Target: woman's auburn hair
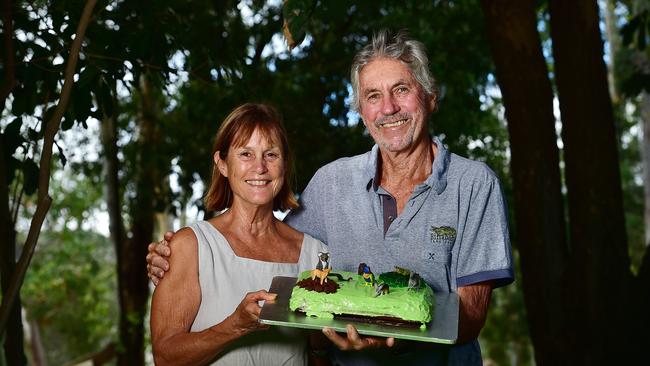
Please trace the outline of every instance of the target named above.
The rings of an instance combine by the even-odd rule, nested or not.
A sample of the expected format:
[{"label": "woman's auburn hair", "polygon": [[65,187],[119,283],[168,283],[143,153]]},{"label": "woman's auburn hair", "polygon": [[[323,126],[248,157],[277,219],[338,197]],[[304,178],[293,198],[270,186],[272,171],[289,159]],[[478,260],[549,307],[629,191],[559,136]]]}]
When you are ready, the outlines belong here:
[{"label": "woman's auburn hair", "polygon": [[[279,144],[284,162],[284,180],[280,190],[273,200],[273,209],[284,211],[299,207],[291,186],[293,179],[293,159],[288,143],[287,134],[282,122],[282,118],[276,109],[267,104],[247,103],[234,109],[223,121],[216,134],[212,157],[218,151],[221,159],[225,161],[231,148],[241,146],[249,140],[255,130],[258,129],[261,135],[269,140]],[[227,177],[222,176],[213,158],[213,168],[210,186],[204,200],[206,209],[213,211],[219,211],[229,208],[232,204],[233,194]]]}]

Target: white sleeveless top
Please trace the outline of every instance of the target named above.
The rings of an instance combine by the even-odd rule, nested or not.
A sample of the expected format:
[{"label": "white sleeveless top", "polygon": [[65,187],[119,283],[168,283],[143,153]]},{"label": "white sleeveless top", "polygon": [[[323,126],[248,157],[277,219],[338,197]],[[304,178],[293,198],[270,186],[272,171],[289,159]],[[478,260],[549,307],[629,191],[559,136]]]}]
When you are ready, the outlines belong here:
[{"label": "white sleeveless top", "polygon": [[[232,313],[247,293],[263,289],[268,290],[274,276],[297,276],[301,271],[313,269],[318,259],[317,252],[326,250],[326,245],[305,233],[298,263],[277,263],[239,257],[234,253],[226,238],[208,221],[200,221],[190,226],[198,240],[199,277],[201,293],[201,303],[191,328],[193,332],[201,331],[221,322]],[[307,365],[306,341],[307,337],[305,333],[297,329],[272,326],[268,329],[250,333],[236,341],[211,364],[214,365]]]}]

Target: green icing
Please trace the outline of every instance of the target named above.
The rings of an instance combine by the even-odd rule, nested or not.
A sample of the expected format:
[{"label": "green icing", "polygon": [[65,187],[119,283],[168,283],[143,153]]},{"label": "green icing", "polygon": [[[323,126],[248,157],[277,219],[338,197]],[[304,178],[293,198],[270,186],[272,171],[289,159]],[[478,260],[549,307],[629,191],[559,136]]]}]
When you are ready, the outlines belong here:
[{"label": "green icing", "polygon": [[[336,271],[346,278],[353,277],[351,281],[336,281],[340,286],[336,293],[328,294],[311,291],[295,286],[292,292],[289,306],[291,310],[300,310],[311,316],[330,318],[335,314],[348,314],[366,316],[384,316],[395,317],[410,321],[418,321],[424,323],[431,321],[431,311],[434,301],[434,295],[430,287],[425,285],[417,291],[409,290],[405,287],[390,287],[390,293],[374,297],[375,291],[374,287],[365,285],[361,276],[351,272]],[[305,271],[300,275],[299,280],[310,277],[310,271]],[[329,277],[329,281],[336,280]]]}]

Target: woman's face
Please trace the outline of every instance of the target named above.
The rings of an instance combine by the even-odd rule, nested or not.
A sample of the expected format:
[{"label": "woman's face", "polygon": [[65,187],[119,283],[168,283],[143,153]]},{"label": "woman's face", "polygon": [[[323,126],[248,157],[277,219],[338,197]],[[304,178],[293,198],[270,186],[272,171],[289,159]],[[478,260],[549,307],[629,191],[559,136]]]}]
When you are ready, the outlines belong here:
[{"label": "woman's face", "polygon": [[244,204],[256,206],[272,205],[274,197],[278,194],[284,182],[285,166],[281,148],[277,143],[270,141],[256,129],[252,134],[249,140],[241,146],[231,146],[225,161],[219,157],[219,152],[215,153],[214,159],[222,175],[227,177],[233,194],[233,204]]}]

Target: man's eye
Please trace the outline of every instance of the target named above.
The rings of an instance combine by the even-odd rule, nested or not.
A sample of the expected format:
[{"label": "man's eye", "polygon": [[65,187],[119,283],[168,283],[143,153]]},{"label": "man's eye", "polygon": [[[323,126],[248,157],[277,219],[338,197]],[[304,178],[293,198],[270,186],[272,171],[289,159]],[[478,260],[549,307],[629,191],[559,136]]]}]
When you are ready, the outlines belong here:
[{"label": "man's eye", "polygon": [[409,89],[405,87],[400,87],[395,90],[396,94],[401,95],[408,93]]},{"label": "man's eye", "polygon": [[367,97],[368,101],[374,101],[378,100],[379,96],[378,94],[372,94]]}]

